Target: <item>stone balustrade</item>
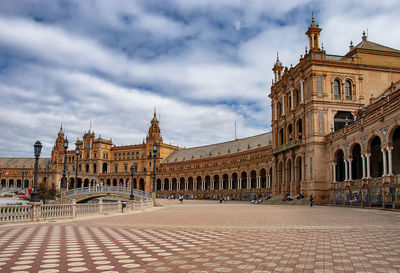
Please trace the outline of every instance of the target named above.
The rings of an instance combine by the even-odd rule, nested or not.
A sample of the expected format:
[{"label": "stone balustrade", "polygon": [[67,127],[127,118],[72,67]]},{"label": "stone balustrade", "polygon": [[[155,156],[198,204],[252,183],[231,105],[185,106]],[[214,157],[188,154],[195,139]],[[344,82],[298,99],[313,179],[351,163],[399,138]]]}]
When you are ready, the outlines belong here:
[{"label": "stone balustrade", "polygon": [[78,217],[98,215],[103,215],[115,213],[119,213],[129,211],[140,211],[153,206],[153,200],[145,200],[121,202],[121,201],[110,203],[103,203],[101,198],[97,204],[77,204],[74,199],[71,204],[52,204],[44,205],[40,203],[28,203],[28,205],[8,205],[0,206],[0,223],[4,223],[28,221],[35,221],[57,219],[69,219]]}]

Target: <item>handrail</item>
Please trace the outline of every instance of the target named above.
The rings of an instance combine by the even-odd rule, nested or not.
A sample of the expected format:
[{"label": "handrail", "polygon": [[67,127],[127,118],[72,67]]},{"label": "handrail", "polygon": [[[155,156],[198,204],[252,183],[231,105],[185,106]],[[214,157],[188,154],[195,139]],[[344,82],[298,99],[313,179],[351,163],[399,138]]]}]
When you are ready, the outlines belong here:
[{"label": "handrail", "polygon": [[[110,193],[125,194],[130,195],[131,191],[131,189],[127,187],[109,186],[93,186],[91,187],[85,187],[73,189],[66,191],[66,197],[71,197],[84,194],[103,193]],[[134,189],[133,191],[133,195],[136,196],[147,199],[151,199],[151,193],[146,192],[141,190]]]}]

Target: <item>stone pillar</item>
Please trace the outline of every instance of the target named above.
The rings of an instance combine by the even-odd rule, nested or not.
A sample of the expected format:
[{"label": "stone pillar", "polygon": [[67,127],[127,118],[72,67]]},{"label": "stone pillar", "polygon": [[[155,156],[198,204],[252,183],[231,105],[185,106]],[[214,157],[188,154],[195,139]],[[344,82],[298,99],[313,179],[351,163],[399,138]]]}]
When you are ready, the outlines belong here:
[{"label": "stone pillar", "polygon": [[387,147],[388,155],[388,174],[389,176],[393,176],[394,174],[393,175],[392,159],[392,153],[393,147]]},{"label": "stone pillar", "polygon": [[348,160],[345,159],[344,161],[345,167],[345,181],[348,181]]},{"label": "stone pillar", "polygon": [[215,181],[213,180],[211,180],[210,186],[213,191],[215,187],[214,186]]},{"label": "stone pillar", "polygon": [[300,81],[300,103],[302,104],[304,101],[304,95],[303,92],[304,94],[303,82],[305,81],[301,80]]},{"label": "stone pillar", "polygon": [[295,109],[294,108],[293,101],[294,103],[293,96],[293,90],[291,87],[290,92],[290,98],[291,106],[291,110]]},{"label": "stone pillar", "polygon": [[77,215],[76,210],[76,200],[74,199],[72,199],[71,204],[72,205],[71,208],[71,212],[72,218],[76,218],[76,213]]},{"label": "stone pillar", "polygon": [[261,177],[259,176],[257,176],[256,180],[257,178],[257,188],[261,188]]},{"label": "stone pillar", "polygon": [[223,180],[222,178],[219,182],[219,186],[220,184],[219,189],[223,189]]},{"label": "stone pillar", "polygon": [[189,182],[185,181],[185,189],[187,192],[188,188],[188,183]]},{"label": "stone pillar", "polygon": [[228,189],[232,189],[232,179],[228,179]]},{"label": "stone pillar", "polygon": [[366,173],[366,177],[367,179],[371,178],[370,173],[370,158],[371,154],[367,154],[365,155],[366,157],[366,168],[367,166],[366,171],[367,171]]},{"label": "stone pillar", "polygon": [[352,159],[348,159],[349,168],[349,172],[348,176],[350,181],[352,181]]},{"label": "stone pillar", "polygon": [[31,220],[34,221],[39,221],[40,219],[41,205],[43,204],[40,202],[30,202],[27,204],[31,205]]},{"label": "stone pillar", "polygon": [[249,189],[251,188],[251,177],[247,177],[247,187],[246,185],[247,189]]},{"label": "stone pillar", "polygon": [[202,190],[206,190],[205,185],[205,181],[202,181]]},{"label": "stone pillar", "polygon": [[274,108],[273,115],[275,121],[277,118],[277,106],[276,102],[273,103]]},{"label": "stone pillar", "polygon": [[98,215],[103,215],[104,214],[103,203],[102,198],[100,198],[98,203],[99,209],[98,213],[100,214]]},{"label": "stone pillar", "polygon": [[337,182],[336,181],[336,167],[337,163],[333,162],[335,163],[332,163],[333,175],[333,183]]},{"label": "stone pillar", "polygon": [[242,189],[242,178],[238,178],[238,189]]},{"label": "stone pillar", "polygon": [[285,98],[283,94],[282,96],[282,116],[286,115],[285,114]]},{"label": "stone pillar", "polygon": [[120,199],[119,198],[117,202],[118,204],[118,212],[122,212],[122,203]]},{"label": "stone pillar", "polygon": [[382,175],[383,177],[387,175],[387,171],[386,156],[386,149],[384,148],[382,149],[381,149],[383,157],[383,175]]},{"label": "stone pillar", "polygon": [[366,159],[365,155],[361,155],[362,165],[362,179],[365,179],[366,177],[366,166],[365,162],[366,164],[365,159]]}]

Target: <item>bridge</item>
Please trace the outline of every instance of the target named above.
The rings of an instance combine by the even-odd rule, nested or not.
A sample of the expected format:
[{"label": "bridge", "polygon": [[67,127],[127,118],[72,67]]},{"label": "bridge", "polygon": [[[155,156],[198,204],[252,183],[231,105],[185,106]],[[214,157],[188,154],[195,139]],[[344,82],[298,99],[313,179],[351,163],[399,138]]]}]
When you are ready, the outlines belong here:
[{"label": "bridge", "polygon": [[[82,202],[101,197],[111,197],[111,198],[115,197],[123,199],[130,199],[131,190],[127,187],[109,186],[93,186],[91,187],[84,187],[73,189],[66,191],[65,197],[67,202],[68,202],[74,199],[78,202]],[[151,200],[152,196],[151,193],[146,192],[141,190],[134,189],[133,194],[137,200],[138,199]]]}]

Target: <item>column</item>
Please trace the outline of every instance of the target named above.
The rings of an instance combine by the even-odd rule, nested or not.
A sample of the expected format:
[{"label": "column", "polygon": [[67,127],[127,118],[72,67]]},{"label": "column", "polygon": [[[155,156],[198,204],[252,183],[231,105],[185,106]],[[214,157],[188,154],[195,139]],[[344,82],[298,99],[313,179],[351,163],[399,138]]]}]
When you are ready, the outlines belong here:
[{"label": "column", "polygon": [[251,177],[247,177],[247,189],[250,189],[251,187]]},{"label": "column", "polygon": [[345,159],[344,161],[345,167],[345,181],[348,181],[348,163],[347,165],[348,161],[348,160]]},{"label": "column", "polygon": [[336,180],[336,167],[337,163],[332,163],[333,175],[333,181],[335,184]]},{"label": "column", "polygon": [[382,149],[381,149],[383,156],[383,175],[382,175],[383,177],[387,175],[387,171],[386,156],[386,149],[384,148]]},{"label": "column", "polygon": [[285,115],[285,98],[283,94],[282,97],[282,115]]},{"label": "column", "polygon": [[219,182],[219,186],[220,184],[219,189],[223,189],[223,180],[222,178]]},{"label": "column", "polygon": [[291,105],[291,110],[295,109],[294,108],[293,101],[293,91],[292,87],[290,91],[291,95],[290,94],[291,98],[290,96]]},{"label": "column", "polygon": [[393,147],[389,147],[387,148],[388,154],[388,174],[389,176],[393,176],[392,160],[392,153]]},{"label": "column", "polygon": [[180,184],[181,183],[177,182],[177,190],[180,190]]},{"label": "column", "polygon": [[214,185],[215,181],[213,180],[211,180],[210,186],[211,184],[210,189],[214,190]]},{"label": "column", "polygon": [[277,118],[277,105],[275,100],[274,102],[274,110],[273,115],[275,121]]},{"label": "column", "polygon": [[300,103],[303,103],[304,102],[303,95],[303,90],[304,92],[303,87],[303,82],[305,81],[301,80],[300,81]]},{"label": "column", "polygon": [[367,173],[366,172],[367,177],[366,177],[367,179],[371,178],[370,173],[370,158],[371,154],[367,154],[365,155],[367,160],[366,162],[367,168],[366,167]]},{"label": "column", "polygon": [[366,164],[365,159],[366,159],[365,155],[361,155],[362,163],[362,179],[365,179],[366,177],[366,166],[365,162]]},{"label": "column", "polygon": [[232,179],[228,179],[228,189],[232,189]]},{"label": "column", "polygon": [[242,189],[242,178],[238,178],[238,189]]},{"label": "column", "polygon": [[202,181],[202,190],[206,190],[205,185],[205,181]]},{"label": "column", "polygon": [[185,189],[187,192],[188,188],[188,181],[185,181]]},{"label": "column", "polygon": [[169,190],[172,190],[172,183],[170,181],[169,186]]},{"label": "column", "polygon": [[[164,183],[161,183],[161,190],[164,190]],[[132,183],[132,182],[131,181],[131,183]]]},{"label": "column", "polygon": [[350,182],[352,179],[352,159],[348,159],[349,169],[349,175],[348,175]]}]

